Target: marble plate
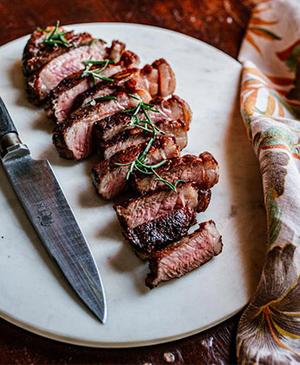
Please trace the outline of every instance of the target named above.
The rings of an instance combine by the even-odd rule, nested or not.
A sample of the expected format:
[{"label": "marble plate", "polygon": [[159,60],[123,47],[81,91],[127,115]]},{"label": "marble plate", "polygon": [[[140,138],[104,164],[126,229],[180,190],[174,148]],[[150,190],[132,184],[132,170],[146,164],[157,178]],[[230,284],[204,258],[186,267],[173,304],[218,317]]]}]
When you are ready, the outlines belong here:
[{"label": "marble plate", "polygon": [[233,315],[245,305],[256,285],[264,254],[265,222],[258,165],[246,136],[238,109],[238,97],[241,66],[238,62],[216,49],[193,38],[171,31],[150,26],[116,23],[96,23],[69,26],[77,31],[87,31],[106,40],[121,39],[133,50],[140,55],[143,63],[162,57],[166,58],[175,70],[177,81],[176,93],[188,101],[194,113],[186,152],[198,154],[206,149],[214,154],[220,165],[220,182],[213,190],[211,203],[207,211],[198,217],[199,221],[213,219],[223,236],[224,248],[223,253],[201,268],[181,278],[150,291],[143,285],[148,266],[140,261],[124,242],[111,204],[101,201],[94,192],[89,175],[94,159],[80,163],[74,163],[59,158],[51,142],[52,121],[48,121],[44,112],[30,105],[26,100],[20,63],[23,48],[28,37],[24,37],[0,47],[0,94],[13,118],[23,141],[28,144],[34,158],[49,159],[90,245],[101,273],[106,290],[108,313],[107,323],[103,326],[86,310],[66,284],[57,268],[49,259],[14,195],[1,168],[0,170],[0,316],[21,327],[44,336],[65,342],[97,347],[126,347],[148,345],[177,339],[196,333],[214,325]]}]

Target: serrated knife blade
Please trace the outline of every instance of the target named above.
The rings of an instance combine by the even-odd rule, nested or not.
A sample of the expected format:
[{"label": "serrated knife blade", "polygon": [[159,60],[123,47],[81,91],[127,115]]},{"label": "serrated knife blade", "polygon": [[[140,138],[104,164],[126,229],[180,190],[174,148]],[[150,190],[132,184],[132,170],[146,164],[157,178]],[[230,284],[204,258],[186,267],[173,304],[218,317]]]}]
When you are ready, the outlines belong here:
[{"label": "serrated knife blade", "polygon": [[20,140],[16,129],[1,98],[0,99],[0,135],[1,157],[2,164],[12,186],[30,221],[50,255],[59,267],[71,286],[86,305],[103,324],[106,319],[106,301],[102,281],[94,259],[87,243],[78,225],[71,209],[48,161],[32,159],[29,149]]}]

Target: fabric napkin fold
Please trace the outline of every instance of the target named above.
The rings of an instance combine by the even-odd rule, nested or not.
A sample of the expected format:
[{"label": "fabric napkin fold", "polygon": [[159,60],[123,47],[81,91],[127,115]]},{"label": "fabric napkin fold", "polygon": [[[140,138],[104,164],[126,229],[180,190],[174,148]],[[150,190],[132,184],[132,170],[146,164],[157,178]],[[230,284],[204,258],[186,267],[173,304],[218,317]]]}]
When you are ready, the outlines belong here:
[{"label": "fabric napkin fold", "polygon": [[268,251],[259,283],[255,293],[240,319],[237,338],[237,354],[240,364],[300,364],[300,187],[300,0],[260,0],[254,9],[240,52],[239,59],[243,64],[240,97],[241,112],[248,135],[260,164],[268,226]]}]

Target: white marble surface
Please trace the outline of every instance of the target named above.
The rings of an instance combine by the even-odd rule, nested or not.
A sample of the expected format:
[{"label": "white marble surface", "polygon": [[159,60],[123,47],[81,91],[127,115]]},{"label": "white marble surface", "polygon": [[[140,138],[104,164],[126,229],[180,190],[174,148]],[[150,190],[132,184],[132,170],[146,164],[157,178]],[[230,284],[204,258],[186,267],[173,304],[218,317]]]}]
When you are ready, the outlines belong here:
[{"label": "white marble surface", "polygon": [[75,30],[89,32],[108,41],[118,38],[126,42],[128,48],[137,52],[145,63],[164,56],[171,64],[177,76],[177,93],[189,102],[194,113],[187,151],[197,154],[205,150],[212,152],[220,163],[220,182],[213,190],[212,201],[206,213],[199,216],[199,220],[214,219],[223,237],[224,247],[223,253],[201,268],[180,279],[161,286],[151,291],[146,289],[143,283],[148,267],[139,261],[124,242],[111,204],[102,202],[96,195],[92,187],[89,172],[93,160],[77,164],[60,159],[51,143],[52,123],[47,120],[44,112],[33,107],[26,101],[20,66],[20,60],[27,37],[19,39],[0,48],[0,94],[12,116],[23,140],[30,147],[33,157],[49,159],[90,245],[101,272],[106,290],[108,309],[108,319],[106,325],[102,325],[92,317],[66,285],[55,265],[50,261],[19,205],[1,168],[0,176],[0,316],[31,331],[62,341],[92,346],[117,347],[137,346],[161,342],[183,337],[209,327],[232,315],[245,305],[256,284],[264,255],[265,221],[258,165],[247,139],[238,111],[238,90],[241,65],[221,52],[195,39],[170,31],[153,27],[118,23],[112,24],[99,23],[74,26]]}]

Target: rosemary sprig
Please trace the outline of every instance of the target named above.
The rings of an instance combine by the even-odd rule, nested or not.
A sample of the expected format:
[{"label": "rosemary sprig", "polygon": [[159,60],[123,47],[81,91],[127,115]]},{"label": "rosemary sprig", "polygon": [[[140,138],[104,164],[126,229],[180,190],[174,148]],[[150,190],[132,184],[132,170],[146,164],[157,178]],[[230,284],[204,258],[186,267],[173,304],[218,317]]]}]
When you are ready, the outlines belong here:
[{"label": "rosemary sprig", "polygon": [[90,100],[87,104],[90,105],[95,106],[96,104],[96,102],[101,101],[117,100],[116,96],[108,95],[105,96],[97,97]]},{"label": "rosemary sprig", "polygon": [[[101,73],[106,69],[109,64],[113,64],[115,63],[111,60],[107,59],[102,61],[92,60],[83,61],[84,66],[85,64],[85,68],[83,71],[81,75],[82,78],[87,77],[92,77],[94,83],[96,83],[97,79],[99,79],[103,81],[111,82],[115,81],[113,79],[102,75]],[[93,65],[98,65],[101,67],[91,69]]]},{"label": "rosemary sprig", "polygon": [[[160,112],[150,104],[144,102],[139,98],[136,95],[128,94],[133,98],[140,101],[139,102],[136,107],[122,111],[131,114],[131,120],[129,125],[135,127],[141,128],[149,133],[152,133],[152,136],[149,140],[145,148],[137,157],[134,161],[125,164],[119,163],[114,163],[118,166],[128,166],[128,170],[126,176],[127,181],[135,170],[146,175],[152,175],[154,174],[157,180],[163,183],[171,189],[171,190],[176,191],[177,184],[182,180],[177,180],[174,184],[168,181],[158,174],[156,170],[158,168],[165,164],[168,161],[165,159],[160,162],[156,164],[150,165],[145,163],[147,155],[155,140],[158,134],[163,134],[165,133],[155,126],[150,117],[148,111]],[[146,119],[141,119],[138,115],[139,112],[142,112],[145,118]]]},{"label": "rosemary sprig", "polygon": [[[147,111],[150,111],[159,113],[158,109],[153,108],[153,105],[144,102],[138,97],[132,94],[128,95],[136,100],[140,100],[136,107],[128,109],[123,110],[123,112],[132,114],[131,115],[131,120],[129,125],[135,127],[137,127],[144,130],[148,132],[153,132],[154,129],[158,134],[165,134],[164,132],[155,126],[148,114]],[[137,114],[141,111],[143,113],[146,119],[140,119],[139,115]]]},{"label": "rosemary sprig", "polygon": [[154,165],[150,165],[146,164],[141,161],[140,156],[138,156],[134,161],[127,163],[123,164],[121,163],[115,163],[116,165],[121,166],[128,166],[129,168],[126,176],[126,180],[128,180],[133,171],[136,170],[143,174],[148,175],[152,175],[154,174],[156,178],[159,182],[161,182],[170,188],[171,190],[176,191],[177,185],[182,182],[183,183],[186,181],[182,180],[177,180],[173,183],[167,180],[157,173],[156,169],[160,167],[166,163],[168,161],[165,159],[161,161],[161,162]]},{"label": "rosemary sprig", "polygon": [[71,45],[67,39],[65,37],[65,32],[61,31],[59,31],[60,21],[57,21],[55,26],[52,31],[51,31],[47,37],[43,42],[44,44],[52,46],[59,46],[70,47]]},{"label": "rosemary sprig", "polygon": [[103,60],[95,60],[89,59],[91,60],[87,60],[83,61],[83,64],[86,65],[94,65],[105,66],[105,67],[109,64],[114,64],[115,62],[111,60],[107,59]]}]

